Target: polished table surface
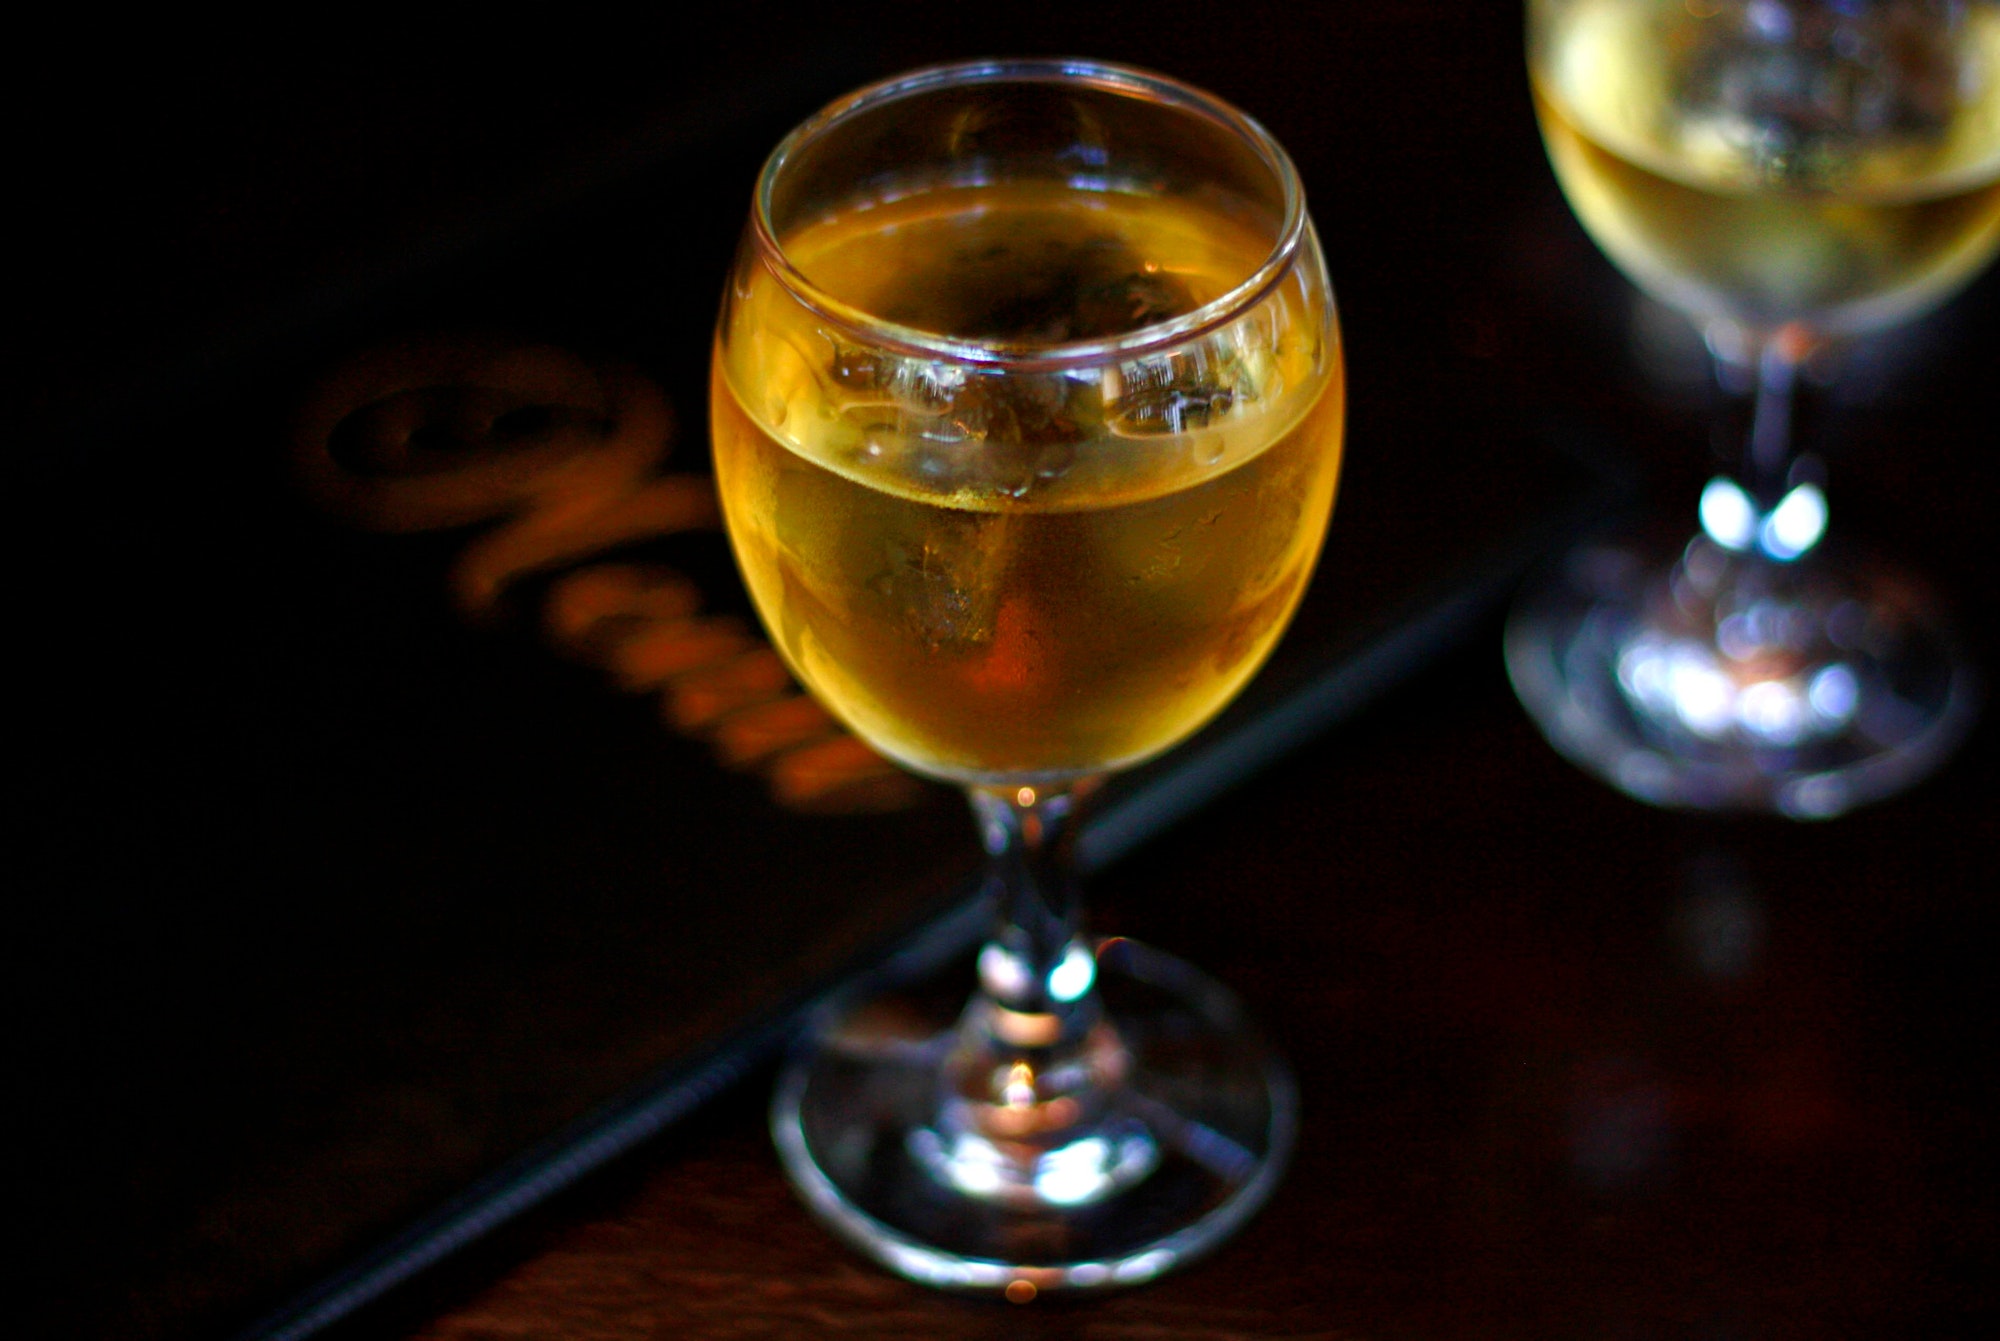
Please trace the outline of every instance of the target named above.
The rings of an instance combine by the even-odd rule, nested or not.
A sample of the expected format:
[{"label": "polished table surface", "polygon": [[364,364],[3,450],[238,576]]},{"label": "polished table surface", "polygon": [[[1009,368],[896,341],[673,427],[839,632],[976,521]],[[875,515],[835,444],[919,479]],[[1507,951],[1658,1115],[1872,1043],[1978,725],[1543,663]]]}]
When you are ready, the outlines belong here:
[{"label": "polished table surface", "polygon": [[[937,1296],[877,1271],[822,1234],[787,1189],[762,1129],[767,1071],[333,1334],[428,1339],[875,1335],[1146,1337],[1929,1337],[1990,1334],[2000,1206],[1994,1197],[1996,726],[1989,716],[1943,773],[1906,795],[1823,825],[1659,812],[1612,793],[1554,755],[1513,700],[1500,665],[1497,607],[1420,675],[1102,870],[1092,886],[1093,927],[1180,952],[1238,989],[1298,1071],[1305,1123],[1292,1169],[1264,1213],[1205,1262],[1125,1295],[1017,1305]],[[1514,5],[1022,5],[937,18],[895,3],[811,9],[749,1],[720,14],[721,37],[704,49],[664,17],[506,37],[415,25],[392,43],[343,21],[289,60],[244,65],[184,33],[105,68],[107,134],[67,101],[78,135],[37,145],[60,183],[35,254],[89,258],[52,276],[28,361],[31,406],[88,426],[289,333],[317,352],[388,333],[424,305],[338,305],[356,293],[407,290],[443,256],[546,226],[520,192],[548,211],[696,154],[676,192],[705,273],[688,276],[681,309],[647,308],[580,259],[574,273],[596,338],[659,377],[698,443],[703,348],[721,268],[761,146],[832,93],[924,61],[998,52],[1066,51],[1154,66],[1219,91],[1263,119],[1298,158],[1339,292],[1353,384],[1350,509],[1365,508],[1364,472],[1392,470],[1456,504],[1453,453],[1591,443],[1683,513],[1702,476],[1706,411],[1689,333],[1634,299],[1562,209],[1533,129]],[[1810,392],[1806,429],[1832,448],[1834,527],[1902,554],[1953,596],[1983,664],[2000,667],[1991,568],[2000,284],[1994,276],[1911,338],[1872,347],[1833,388]],[[812,879],[762,850],[698,854],[770,883]],[[287,326],[242,319],[300,275],[316,283]],[[1377,517],[1381,574],[1423,564]],[[148,692],[119,661],[117,692],[121,710]],[[52,1247],[87,1293],[90,1262]],[[69,609],[103,625],[101,589]],[[124,374],[121,399],[97,391],[107,366]],[[1534,501],[1495,491],[1491,508],[1533,511]],[[453,854],[416,851],[426,870],[449,872]]]},{"label": "polished table surface", "polygon": [[1118,1297],[1014,1305],[943,1297],[882,1273],[821,1233],[788,1191],[762,1129],[763,1080],[540,1220],[384,1330],[423,1338],[887,1335],[1141,1337],[1899,1337],[1972,1335],[1991,1310],[1994,783],[1990,727],[1944,775],[1909,796],[1822,826],[1656,812],[1614,795],[1554,757],[1510,698],[1490,636],[1402,690],[1375,714],[1262,776],[1096,880],[1097,926],[1187,952],[1241,991],[1289,1054],[1302,1081],[1304,1122],[1295,1166],[1267,1209],[1233,1242],[1187,1270]]}]

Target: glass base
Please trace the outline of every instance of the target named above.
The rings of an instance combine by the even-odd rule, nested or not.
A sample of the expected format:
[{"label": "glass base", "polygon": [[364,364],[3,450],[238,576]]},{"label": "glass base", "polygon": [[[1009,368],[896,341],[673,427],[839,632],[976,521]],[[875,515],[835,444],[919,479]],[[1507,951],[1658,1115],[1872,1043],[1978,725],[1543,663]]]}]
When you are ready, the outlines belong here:
[{"label": "glass base", "polygon": [[1900,791],[1937,769],[1964,736],[1977,711],[1977,678],[1935,604],[1914,580],[1880,563],[1818,551],[1791,564],[1730,551],[1698,536],[1676,555],[1632,534],[1585,544],[1518,599],[1506,632],[1506,662],[1516,693],[1552,744],[1569,759],[1637,799],[1666,806],[1775,812],[1801,819],[1827,818]]},{"label": "glass base", "polygon": [[836,1004],[781,1077],[771,1115],[774,1137],[786,1169],[810,1208],[843,1239],[892,1270],[925,1285],[1030,1299],[1040,1292],[1129,1286],[1144,1282],[1211,1249],[1241,1225],[1269,1196],[1291,1151],[1296,1125],[1296,1092],[1285,1065],[1262,1042],[1231,993],[1180,960],[1115,938],[1098,946],[1096,983],[1104,1013],[1084,1054],[1089,1074],[1062,1122],[1028,1121],[1030,1104],[1010,1108],[1005,1086],[968,1121],[965,1087],[951,1079],[980,1001],[959,1019],[967,997],[925,982]]}]

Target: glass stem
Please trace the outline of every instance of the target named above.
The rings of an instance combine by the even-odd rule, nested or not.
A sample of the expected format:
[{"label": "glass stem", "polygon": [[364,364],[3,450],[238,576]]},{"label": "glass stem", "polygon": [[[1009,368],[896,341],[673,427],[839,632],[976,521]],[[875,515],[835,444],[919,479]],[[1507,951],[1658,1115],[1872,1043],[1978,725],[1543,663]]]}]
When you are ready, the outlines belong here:
[{"label": "glass stem", "polygon": [[1794,400],[1801,364],[1810,350],[1810,340],[1800,327],[1786,326],[1771,334],[1758,345],[1752,419],[1745,454],[1745,488],[1761,509],[1769,509],[1777,503],[1789,486],[1794,457],[1793,430]]},{"label": "glass stem", "polygon": [[970,798],[988,857],[996,901],[996,925],[978,959],[982,994],[1009,1016],[1006,1032],[1041,1047],[1082,1037],[1095,1022],[1094,957],[1084,935],[1082,908],[1073,860],[1074,816],[1078,794],[1074,789],[1053,791],[1025,787],[971,790]]},{"label": "glass stem", "polygon": [[962,1016],[943,1072],[938,1112],[932,1126],[912,1136],[911,1151],[936,1179],[958,1193],[1022,1209],[1081,1205],[1103,1199],[1143,1177],[1157,1164],[1160,1149],[1150,1130],[1118,1107],[1130,1058],[1099,1004],[1096,955],[1083,933],[1082,912],[1070,851],[1076,790],[974,789],[970,795],[991,860],[998,903],[996,927],[979,955],[979,987]]}]

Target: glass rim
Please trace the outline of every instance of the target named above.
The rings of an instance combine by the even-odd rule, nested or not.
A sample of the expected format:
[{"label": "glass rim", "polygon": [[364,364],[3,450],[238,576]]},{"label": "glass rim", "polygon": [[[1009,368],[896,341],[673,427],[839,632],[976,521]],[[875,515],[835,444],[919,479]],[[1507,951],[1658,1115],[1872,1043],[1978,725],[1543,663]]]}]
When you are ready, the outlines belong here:
[{"label": "glass rim", "polygon": [[[1050,371],[1132,359],[1198,338],[1244,314],[1263,300],[1293,266],[1310,229],[1301,184],[1289,155],[1261,124],[1222,99],[1173,78],[1131,66],[1077,58],[976,59],[928,66],[863,87],[834,101],[790,131],[766,159],[757,179],[752,211],[753,235],[765,265],[795,298],[818,315],[870,343],[904,355],[1029,371]],[[913,95],[943,88],[1002,83],[1077,85],[1165,105],[1205,118],[1245,141],[1278,181],[1283,208],[1277,240],[1259,266],[1231,289],[1188,313],[1108,339],[1043,343],[968,339],[907,326],[878,317],[819,288],[789,259],[771,221],[773,185],[801,146],[851,116]]]}]

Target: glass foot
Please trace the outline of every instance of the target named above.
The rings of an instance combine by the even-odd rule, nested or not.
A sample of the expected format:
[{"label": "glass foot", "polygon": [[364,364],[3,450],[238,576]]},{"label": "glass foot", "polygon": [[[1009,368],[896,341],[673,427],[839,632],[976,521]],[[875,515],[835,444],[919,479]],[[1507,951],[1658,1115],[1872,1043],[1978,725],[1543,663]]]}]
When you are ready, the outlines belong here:
[{"label": "glass foot", "polygon": [[1792,564],[1728,550],[1699,535],[1676,556],[1629,534],[1583,545],[1518,600],[1506,630],[1506,662],[1516,693],[1553,745],[1574,762],[1640,800],[1676,807],[1773,811],[1797,818],[1827,818],[1902,790],[1933,771],[1963,737],[1977,710],[1976,676],[1923,587],[1887,566],[1818,551]]},{"label": "glass foot", "polygon": [[1031,1084],[1012,1085],[1004,1063],[980,1083],[968,1083],[993,1029],[993,1002],[926,982],[836,1004],[780,1079],[771,1117],[776,1144],[789,1174],[811,1209],[841,1237],[885,1266],[925,1285],[1030,1299],[1040,1292],[1138,1285],[1213,1248],[1267,1199],[1291,1150],[1296,1126],[1296,1093],[1286,1067],[1258,1036],[1232,995],[1190,965],[1132,942],[1113,938],[1096,949],[1096,985],[1104,1011],[1088,1042],[1063,1062],[1075,1071],[1058,1098],[1038,1100]]}]

